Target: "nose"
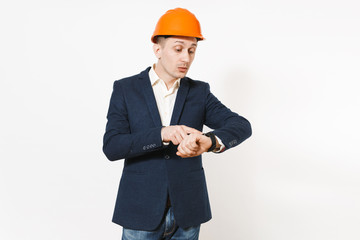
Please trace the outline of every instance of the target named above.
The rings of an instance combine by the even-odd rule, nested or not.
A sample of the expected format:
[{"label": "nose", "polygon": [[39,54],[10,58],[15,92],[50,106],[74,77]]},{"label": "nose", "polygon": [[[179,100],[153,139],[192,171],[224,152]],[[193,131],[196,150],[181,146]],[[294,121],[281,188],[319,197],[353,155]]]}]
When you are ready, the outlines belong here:
[{"label": "nose", "polygon": [[182,56],[181,54],[181,58],[182,62],[187,63],[191,62],[190,61],[190,55],[187,51],[183,51]]}]

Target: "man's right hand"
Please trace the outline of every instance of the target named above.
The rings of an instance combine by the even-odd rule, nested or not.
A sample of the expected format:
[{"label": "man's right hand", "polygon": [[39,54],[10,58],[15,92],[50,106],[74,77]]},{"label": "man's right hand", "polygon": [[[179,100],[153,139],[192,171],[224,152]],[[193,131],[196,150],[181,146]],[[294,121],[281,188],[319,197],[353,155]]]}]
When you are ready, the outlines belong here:
[{"label": "man's right hand", "polygon": [[165,142],[171,142],[175,145],[177,145],[181,143],[181,142],[188,134],[195,133],[201,134],[201,132],[196,129],[183,125],[174,125],[172,126],[163,127],[162,129],[161,132],[162,141]]}]

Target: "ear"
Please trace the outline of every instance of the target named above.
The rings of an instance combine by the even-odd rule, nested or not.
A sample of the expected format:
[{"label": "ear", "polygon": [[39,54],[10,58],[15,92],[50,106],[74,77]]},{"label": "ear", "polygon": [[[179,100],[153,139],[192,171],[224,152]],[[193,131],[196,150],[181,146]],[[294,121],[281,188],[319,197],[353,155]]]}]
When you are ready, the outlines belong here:
[{"label": "ear", "polygon": [[156,43],[153,45],[153,50],[156,57],[159,59],[161,58],[161,48],[160,44]]}]

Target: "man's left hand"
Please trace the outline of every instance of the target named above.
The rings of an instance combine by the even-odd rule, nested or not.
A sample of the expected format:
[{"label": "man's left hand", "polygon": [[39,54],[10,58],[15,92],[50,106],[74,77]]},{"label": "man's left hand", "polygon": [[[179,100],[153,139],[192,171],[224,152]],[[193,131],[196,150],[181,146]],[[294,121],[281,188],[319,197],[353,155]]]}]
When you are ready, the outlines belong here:
[{"label": "man's left hand", "polygon": [[181,141],[181,142],[178,147],[178,150],[176,154],[181,157],[184,158],[194,157],[200,155],[205,152],[207,152],[210,147],[211,147],[212,143],[210,138],[204,135],[197,133],[192,133],[188,135]]}]

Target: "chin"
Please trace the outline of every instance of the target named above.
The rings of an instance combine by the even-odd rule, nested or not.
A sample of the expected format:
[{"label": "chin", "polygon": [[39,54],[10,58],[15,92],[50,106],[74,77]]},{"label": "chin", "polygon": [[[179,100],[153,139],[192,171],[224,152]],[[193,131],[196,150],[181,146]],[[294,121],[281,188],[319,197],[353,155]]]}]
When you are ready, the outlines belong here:
[{"label": "chin", "polygon": [[179,78],[184,78],[186,75],[186,73],[182,74],[181,75],[180,73]]},{"label": "chin", "polygon": [[183,73],[184,72],[179,72],[181,73],[177,74],[178,78],[184,78],[186,76],[187,72]]}]

